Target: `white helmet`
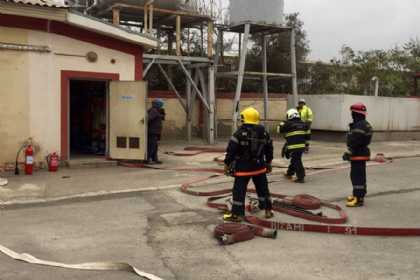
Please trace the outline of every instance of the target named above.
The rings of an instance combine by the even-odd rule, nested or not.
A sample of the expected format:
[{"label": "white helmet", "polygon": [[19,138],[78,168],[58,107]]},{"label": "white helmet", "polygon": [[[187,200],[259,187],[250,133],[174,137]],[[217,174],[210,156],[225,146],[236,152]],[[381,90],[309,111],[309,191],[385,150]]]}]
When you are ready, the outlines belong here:
[{"label": "white helmet", "polygon": [[299,118],[300,118],[300,116],[299,112],[295,109],[289,109],[287,112],[287,116],[288,120]]}]

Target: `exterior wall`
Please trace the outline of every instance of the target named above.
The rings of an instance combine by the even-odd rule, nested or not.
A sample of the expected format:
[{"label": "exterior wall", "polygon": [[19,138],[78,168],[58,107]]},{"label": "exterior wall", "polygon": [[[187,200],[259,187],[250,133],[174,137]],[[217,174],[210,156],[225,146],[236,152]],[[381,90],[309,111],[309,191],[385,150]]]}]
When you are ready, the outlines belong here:
[{"label": "exterior wall", "polygon": [[[163,129],[163,139],[186,139],[186,114],[179,102],[174,93],[166,91],[151,91],[149,97],[149,102],[148,107],[150,107],[151,103],[154,98],[162,98],[165,102],[166,118]],[[232,120],[233,108],[232,97],[229,95],[218,94],[219,97],[216,101],[216,121],[218,129],[218,137],[224,137],[230,136],[232,131]],[[285,118],[287,106],[287,98],[271,97],[269,107],[269,120],[268,124],[270,130],[274,130],[274,128],[279,122]],[[193,117],[193,136],[202,136],[202,132],[205,126],[205,116],[206,112],[203,106],[200,105],[200,101],[197,100],[194,106]],[[249,106],[253,106],[263,114],[263,100],[259,96],[251,94],[241,100],[241,110]]]},{"label": "exterior wall", "polygon": [[[380,97],[366,96],[344,95],[308,95],[299,97],[306,99],[308,105],[312,108],[315,116],[312,129],[332,131],[339,131],[343,132],[348,130],[348,125],[351,121],[351,115],[349,109],[351,105],[357,102],[362,102],[368,107],[368,119],[376,131],[420,131],[420,99],[410,98],[398,98]],[[289,96],[289,105],[292,99]]]},{"label": "exterior wall", "polygon": [[[30,130],[29,121],[30,117],[29,94],[29,89],[28,64],[29,53],[9,51],[0,51],[0,144],[0,166],[5,160],[13,162],[19,147],[22,143],[30,134]],[[0,27],[0,42],[16,43],[21,44],[26,44],[28,40],[28,33],[24,30],[12,30]]]},{"label": "exterior wall", "polygon": [[[176,97],[170,97],[166,96],[161,98],[165,103],[166,118],[163,124],[163,128],[162,135],[163,139],[167,140],[174,139],[186,139],[186,114],[182,106],[179,101]],[[193,115],[192,119],[193,123],[193,136],[198,136],[199,121],[200,109],[200,104],[197,100],[194,105]],[[150,108],[152,101],[155,97],[150,97],[148,101],[147,108]],[[151,95],[156,96],[156,93]]]},{"label": "exterior wall", "polygon": [[[52,52],[48,53],[5,51],[0,51],[0,59],[9,61],[6,63],[0,63],[0,72],[3,85],[11,85],[7,87],[1,87],[0,102],[3,106],[13,104],[13,108],[8,109],[14,116],[6,114],[7,110],[0,110],[0,119],[10,123],[8,128],[3,129],[4,125],[0,125],[0,135],[6,133],[16,133],[15,137],[8,137],[2,138],[8,148],[4,154],[0,154],[0,163],[13,161],[20,142],[31,136],[40,146],[40,152],[35,160],[40,161],[51,151],[60,151],[61,87],[61,70],[110,73],[119,74],[121,80],[135,80],[135,56],[63,36],[44,32],[13,28],[0,27],[0,41],[8,43],[22,43],[36,45],[45,45],[50,47]],[[98,60],[95,64],[88,62],[84,56],[90,51],[98,53]],[[22,120],[16,123],[10,121],[12,119]],[[116,63],[112,64],[110,59],[115,59]]]},{"label": "exterior wall", "polygon": [[[233,110],[233,103],[232,99],[219,98],[216,103],[217,133],[219,137],[226,137],[231,135],[233,122],[232,120]],[[284,98],[270,97],[269,101],[268,120],[267,127],[270,132],[274,133],[276,125],[281,121],[285,119],[287,108],[287,99]],[[251,106],[258,110],[263,118],[264,107],[264,103],[261,97],[250,97],[246,98],[241,98],[240,109],[241,111],[247,107]]]}]

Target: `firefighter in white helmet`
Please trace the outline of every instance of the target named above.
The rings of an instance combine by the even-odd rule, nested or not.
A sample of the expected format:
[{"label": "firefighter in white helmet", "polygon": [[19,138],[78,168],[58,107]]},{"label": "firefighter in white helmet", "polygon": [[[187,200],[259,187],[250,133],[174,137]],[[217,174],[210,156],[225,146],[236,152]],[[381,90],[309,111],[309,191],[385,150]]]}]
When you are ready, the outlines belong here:
[{"label": "firefighter in white helmet", "polygon": [[290,109],[287,113],[287,122],[280,124],[280,133],[284,134],[286,141],[285,145],[283,149],[282,156],[291,159],[287,172],[285,175],[285,177],[292,180],[295,174],[297,178],[293,182],[300,183],[304,183],[305,171],[302,160],[302,156],[305,150],[306,142],[308,138],[308,134],[307,133],[308,127],[301,119],[299,112],[295,109]]}]

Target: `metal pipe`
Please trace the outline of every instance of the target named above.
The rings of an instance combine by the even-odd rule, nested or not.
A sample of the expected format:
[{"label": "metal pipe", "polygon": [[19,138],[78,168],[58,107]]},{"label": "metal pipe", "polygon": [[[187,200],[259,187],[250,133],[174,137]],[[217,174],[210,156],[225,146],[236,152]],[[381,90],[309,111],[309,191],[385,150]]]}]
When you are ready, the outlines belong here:
[{"label": "metal pipe", "polygon": [[371,81],[375,82],[374,96],[377,97],[379,96],[379,78],[377,76],[373,76],[375,77],[372,77]]}]

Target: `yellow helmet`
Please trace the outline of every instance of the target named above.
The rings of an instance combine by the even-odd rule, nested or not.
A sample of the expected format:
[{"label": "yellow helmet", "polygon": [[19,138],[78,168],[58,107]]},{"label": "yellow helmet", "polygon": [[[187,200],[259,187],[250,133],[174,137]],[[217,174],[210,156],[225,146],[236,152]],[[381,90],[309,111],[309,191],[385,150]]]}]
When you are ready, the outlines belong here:
[{"label": "yellow helmet", "polygon": [[241,112],[241,120],[243,124],[251,124],[255,125],[259,124],[260,119],[260,115],[258,111],[255,109],[251,107],[249,107],[247,108]]}]

